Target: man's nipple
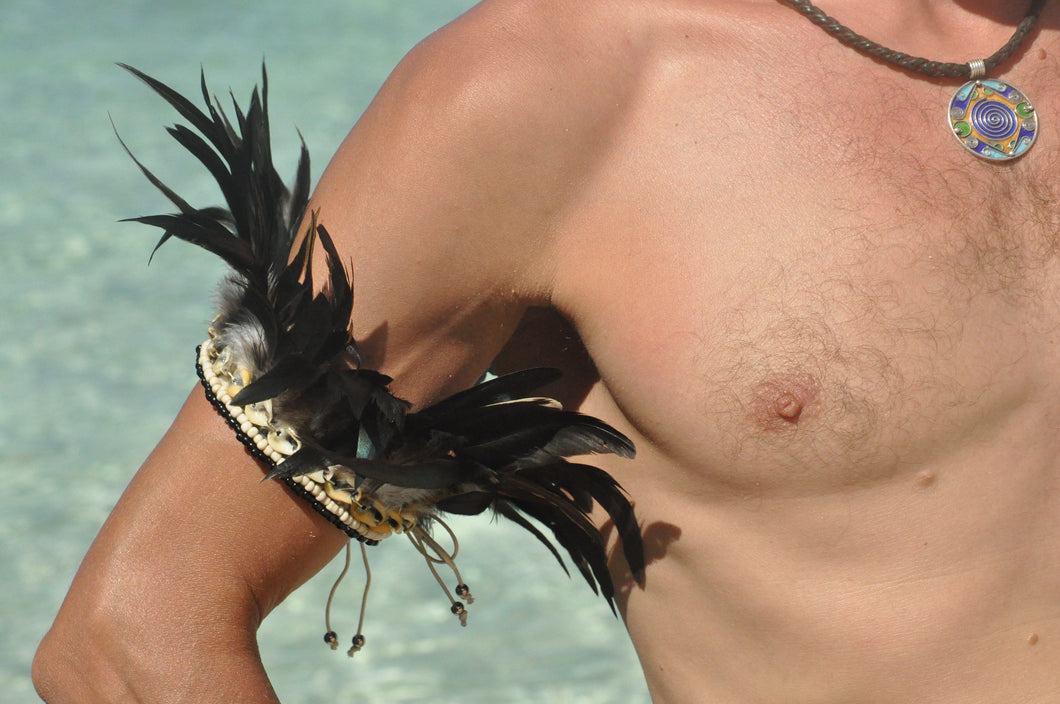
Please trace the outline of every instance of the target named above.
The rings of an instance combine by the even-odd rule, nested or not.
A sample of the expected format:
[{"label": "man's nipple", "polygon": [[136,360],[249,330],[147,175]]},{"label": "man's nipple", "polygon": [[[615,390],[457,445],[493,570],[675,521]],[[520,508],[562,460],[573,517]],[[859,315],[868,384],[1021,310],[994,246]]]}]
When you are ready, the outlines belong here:
[{"label": "man's nipple", "polygon": [[796,427],[812,408],[820,393],[818,381],[811,375],[805,374],[781,374],[772,377],[754,387],[751,408],[752,419],[766,430],[779,431]]}]

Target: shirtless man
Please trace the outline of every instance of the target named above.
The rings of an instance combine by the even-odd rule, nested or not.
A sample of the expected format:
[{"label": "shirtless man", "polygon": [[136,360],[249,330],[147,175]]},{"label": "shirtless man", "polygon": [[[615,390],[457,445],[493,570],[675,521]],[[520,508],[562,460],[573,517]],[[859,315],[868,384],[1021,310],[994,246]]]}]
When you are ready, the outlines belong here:
[{"label": "shirtless man", "polygon": [[[630,585],[615,557],[626,619],[656,704],[786,702],[962,704],[1060,702],[1060,268],[1056,184],[1060,182],[1060,6],[1051,4],[1024,50],[995,72],[1033,96],[1043,128],[1029,154],[1007,166],[978,160],[948,135],[944,112],[956,85],[889,68],[843,46],[778,0],[488,0],[414,50],[396,71],[323,175],[313,205],[356,265],[358,338],[387,321],[388,337],[368,350],[369,362],[395,377],[395,392],[420,405],[472,382],[503,350],[502,366],[559,365],[567,372],[559,398],[616,425],[637,442],[637,461],[595,458],[631,492],[644,525],[650,560],[644,589]],[[256,654],[254,631],[263,616],[338,551],[343,537],[274,485],[259,486],[260,473],[197,389],[96,540],[34,665],[38,687],[48,702],[274,701]],[[821,0],[822,9],[883,45],[933,59],[963,61],[990,54],[1008,39],[1028,4],[1006,0]],[[230,493],[205,497],[195,483],[222,476]],[[259,505],[230,504],[228,495],[261,494]]]}]

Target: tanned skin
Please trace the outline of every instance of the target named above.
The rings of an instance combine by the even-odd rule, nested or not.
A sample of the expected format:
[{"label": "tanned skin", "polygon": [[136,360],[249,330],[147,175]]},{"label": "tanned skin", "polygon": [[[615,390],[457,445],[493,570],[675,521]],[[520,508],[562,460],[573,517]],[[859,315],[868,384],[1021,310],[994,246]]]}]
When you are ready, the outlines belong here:
[{"label": "tanned skin", "polygon": [[[367,362],[396,378],[394,392],[420,405],[472,383],[494,359],[502,369],[546,362],[564,367],[566,384],[552,391],[574,408],[605,418],[635,439],[637,460],[595,459],[630,491],[643,524],[650,560],[643,588],[631,582],[618,551],[613,560],[626,621],[656,703],[974,704],[1060,702],[1060,165],[1060,18],[1052,2],[1027,46],[996,73],[1032,96],[1042,125],[1037,146],[1012,165],[988,164],[967,153],[947,131],[944,112],[956,85],[894,70],[844,47],[776,0],[489,0],[421,44],[403,61],[332,160],[311,204],[356,268],[354,331],[366,344]],[[256,654],[255,631],[262,617],[341,548],[342,536],[277,486],[258,484],[262,473],[195,389],[173,427],[136,477],[92,547],[34,664],[38,689],[48,702],[276,701]],[[882,44],[931,59],[961,61],[988,55],[1005,43],[1026,9],[1024,2],[973,0],[821,0],[822,9]],[[258,492],[260,505],[231,504],[226,492]],[[223,474],[226,493],[201,491]]]}]

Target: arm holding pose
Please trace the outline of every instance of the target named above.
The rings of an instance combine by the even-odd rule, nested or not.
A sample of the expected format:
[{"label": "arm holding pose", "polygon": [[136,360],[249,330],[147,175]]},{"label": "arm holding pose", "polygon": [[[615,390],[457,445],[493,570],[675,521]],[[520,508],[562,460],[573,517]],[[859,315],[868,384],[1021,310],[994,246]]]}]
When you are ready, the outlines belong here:
[{"label": "arm holding pose", "polygon": [[[308,207],[331,233],[341,260],[354,263],[356,299],[351,331],[362,347],[363,365],[393,376],[392,390],[415,410],[473,383],[508,341],[528,307],[548,304],[551,227],[591,160],[596,126],[591,107],[578,116],[545,97],[557,84],[556,63],[542,59],[544,49],[509,28],[524,19],[519,12],[497,13],[485,5],[424,42],[400,65],[333,159]],[[34,681],[48,703],[107,701],[276,701],[257,653],[255,633],[264,616],[324,566],[344,544],[345,537],[277,482],[261,483],[261,467],[240,445],[197,387],[160,443],[134,478],[90,549],[34,662]],[[505,45],[502,60],[490,48]]]}]

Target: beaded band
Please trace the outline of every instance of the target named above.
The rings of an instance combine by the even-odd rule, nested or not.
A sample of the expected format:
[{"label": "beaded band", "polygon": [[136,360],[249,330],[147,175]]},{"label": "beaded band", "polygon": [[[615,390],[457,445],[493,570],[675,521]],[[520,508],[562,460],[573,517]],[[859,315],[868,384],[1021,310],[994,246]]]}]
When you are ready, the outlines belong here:
[{"label": "beaded band", "polygon": [[[301,444],[294,429],[272,414],[269,402],[242,406],[232,405],[232,398],[250,383],[249,372],[224,353],[227,348],[218,349],[211,338],[197,348],[196,370],[209,400],[234,430],[238,438],[256,458],[275,469],[299,449]],[[393,534],[411,530],[417,523],[417,516],[388,509],[375,499],[335,487],[324,470],[311,473],[281,478],[295,493],[308,501],[315,510],[351,537],[372,546]]]}]

